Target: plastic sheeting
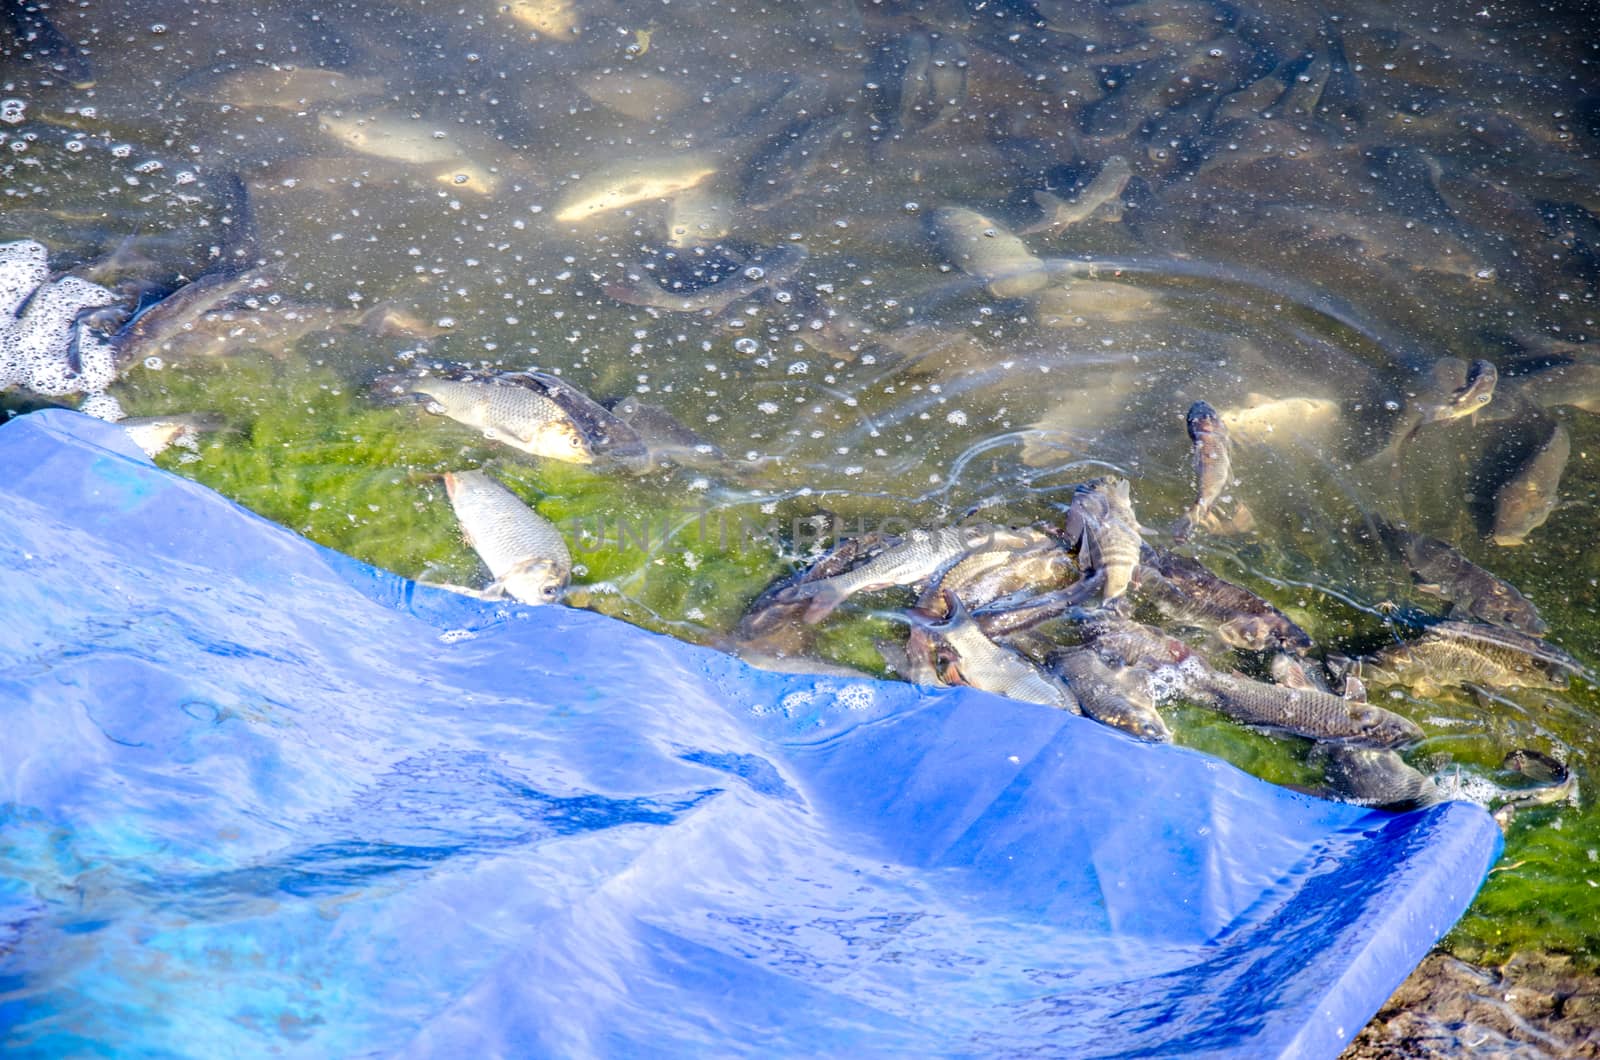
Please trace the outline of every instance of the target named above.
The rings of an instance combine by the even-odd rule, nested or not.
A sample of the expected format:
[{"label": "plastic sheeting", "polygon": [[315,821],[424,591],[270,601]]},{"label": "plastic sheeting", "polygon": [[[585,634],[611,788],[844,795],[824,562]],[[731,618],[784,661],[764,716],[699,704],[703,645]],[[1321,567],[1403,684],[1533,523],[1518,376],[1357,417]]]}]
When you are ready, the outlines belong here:
[{"label": "plastic sheeting", "polygon": [[1073,1056],[1221,1054],[1334,1056],[1464,910],[1499,850],[1499,830],[1478,807],[1456,803],[1398,816],[1328,803],[1272,787],[1198,752],[1139,744],[1080,718],[967,690],[929,692],[899,683],[778,675],[581,610],[505,607],[429,590],[323,549],[149,463],[114,426],[48,411],[0,427],[0,1050],[13,1054],[421,1055],[1054,1053]]}]

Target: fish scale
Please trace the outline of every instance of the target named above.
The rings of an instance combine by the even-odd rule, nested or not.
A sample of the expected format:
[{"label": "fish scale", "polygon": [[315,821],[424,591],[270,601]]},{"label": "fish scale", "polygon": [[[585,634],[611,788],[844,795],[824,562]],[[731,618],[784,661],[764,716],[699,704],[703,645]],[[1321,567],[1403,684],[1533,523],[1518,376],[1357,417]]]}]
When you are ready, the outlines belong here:
[{"label": "fish scale", "polygon": [[1339,740],[1389,748],[1422,739],[1423,733],[1413,722],[1397,714],[1369,704],[1351,701],[1314,689],[1304,689],[1268,684],[1230,673],[1212,672],[1196,680],[1190,690],[1194,698],[1241,722],[1325,740]]},{"label": "fish scale", "polygon": [[1569,655],[1539,639],[1499,627],[1452,621],[1433,625],[1416,641],[1387,648],[1360,665],[1358,675],[1374,683],[1406,686],[1426,697],[1449,685],[1475,684],[1494,689],[1521,688],[1565,689],[1572,676],[1587,676],[1583,666]]},{"label": "fish scale", "polygon": [[591,463],[595,456],[564,409],[556,402],[542,393],[522,386],[420,377],[402,384],[406,391],[429,397],[445,416],[482,431],[488,437],[534,455],[576,463]]}]

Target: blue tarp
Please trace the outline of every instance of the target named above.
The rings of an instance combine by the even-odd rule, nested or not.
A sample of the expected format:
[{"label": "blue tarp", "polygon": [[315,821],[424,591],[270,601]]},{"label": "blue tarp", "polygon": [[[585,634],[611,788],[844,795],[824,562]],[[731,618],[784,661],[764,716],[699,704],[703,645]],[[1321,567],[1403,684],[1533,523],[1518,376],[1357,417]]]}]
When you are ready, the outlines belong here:
[{"label": "blue tarp", "polygon": [[25,1055],[605,1055],[804,1054],[1335,1055],[1466,907],[1499,850],[1499,830],[1478,807],[1455,803],[1396,817],[1276,789],[1191,750],[1143,745],[1081,718],[968,690],[924,691],[901,683],[778,675],[583,610],[500,606],[427,589],[319,547],[149,463],[117,429],[67,412],[24,415],[0,431],[0,1051]]}]

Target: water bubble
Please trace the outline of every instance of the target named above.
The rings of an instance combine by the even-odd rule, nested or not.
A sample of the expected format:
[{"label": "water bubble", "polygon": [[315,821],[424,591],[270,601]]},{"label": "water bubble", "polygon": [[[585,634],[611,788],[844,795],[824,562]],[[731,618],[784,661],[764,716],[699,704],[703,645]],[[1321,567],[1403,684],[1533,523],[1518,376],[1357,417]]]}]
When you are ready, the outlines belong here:
[{"label": "water bubble", "polygon": [[154,35],[162,35],[166,33],[168,29],[165,23],[154,23],[149,26],[149,32]]},{"label": "water bubble", "polygon": [[734,349],[741,354],[746,355],[753,355],[759,351],[760,345],[756,339],[747,336],[737,339],[734,343]]},{"label": "water bubble", "polygon": [[13,98],[0,100],[0,120],[10,124],[17,124],[25,120],[26,101]]},{"label": "water bubble", "polygon": [[164,362],[161,357],[152,355],[144,359],[143,364],[148,370],[156,371],[161,370],[164,366]]},{"label": "water bubble", "polygon": [[71,153],[77,153],[82,151],[86,148],[84,142],[80,140],[69,140],[64,144],[64,148]]},{"label": "water bubble", "polygon": [[914,213],[920,210],[920,203],[913,201],[904,202],[903,209],[909,213]]},{"label": "water bubble", "polygon": [[748,279],[754,281],[758,281],[764,278],[765,274],[764,269],[758,266],[750,266],[744,270],[744,276]]}]

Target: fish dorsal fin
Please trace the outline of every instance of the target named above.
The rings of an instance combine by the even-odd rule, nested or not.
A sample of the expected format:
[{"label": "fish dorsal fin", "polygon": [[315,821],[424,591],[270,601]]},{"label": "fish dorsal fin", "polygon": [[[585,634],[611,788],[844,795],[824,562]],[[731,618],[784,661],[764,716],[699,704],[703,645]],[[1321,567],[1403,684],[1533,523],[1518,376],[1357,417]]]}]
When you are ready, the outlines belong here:
[{"label": "fish dorsal fin", "polygon": [[1314,690],[1315,687],[1297,661],[1284,654],[1279,654],[1273,658],[1270,669],[1272,678],[1281,685],[1298,690]]},{"label": "fish dorsal fin", "polygon": [[1353,674],[1348,674],[1345,679],[1343,687],[1343,698],[1352,703],[1368,703],[1367,691],[1364,684],[1359,677]]}]

